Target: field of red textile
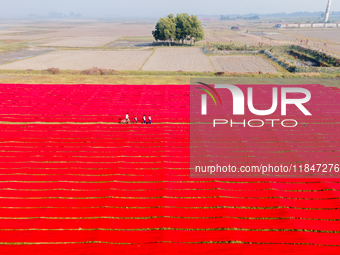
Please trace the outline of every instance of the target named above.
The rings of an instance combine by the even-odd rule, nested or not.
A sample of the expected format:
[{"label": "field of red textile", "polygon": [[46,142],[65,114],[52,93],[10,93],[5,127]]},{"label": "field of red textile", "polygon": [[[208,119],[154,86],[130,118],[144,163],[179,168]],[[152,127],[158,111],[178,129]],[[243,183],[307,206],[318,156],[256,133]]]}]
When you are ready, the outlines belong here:
[{"label": "field of red textile", "polygon": [[[238,254],[256,252],[263,254],[283,253],[340,254],[340,179],[191,179],[189,170],[190,146],[189,86],[157,86],[63,85],[0,85],[0,254],[131,254],[186,253],[205,254],[209,253]],[[330,156],[339,155],[339,123],[333,123],[324,129],[318,128],[304,131],[305,141],[302,158],[319,151],[321,142],[328,144]],[[262,140],[250,140],[248,148],[258,148],[258,157],[280,150],[280,140],[261,134]],[[127,112],[141,120],[143,114],[152,114],[153,125],[117,125]],[[240,136],[230,134],[230,141],[234,146]],[[295,156],[294,152],[281,153],[281,158]],[[285,145],[294,138],[285,136]],[[245,154],[234,155],[245,161]],[[270,162],[276,162],[274,156]],[[243,142],[248,138],[243,136]]]}]

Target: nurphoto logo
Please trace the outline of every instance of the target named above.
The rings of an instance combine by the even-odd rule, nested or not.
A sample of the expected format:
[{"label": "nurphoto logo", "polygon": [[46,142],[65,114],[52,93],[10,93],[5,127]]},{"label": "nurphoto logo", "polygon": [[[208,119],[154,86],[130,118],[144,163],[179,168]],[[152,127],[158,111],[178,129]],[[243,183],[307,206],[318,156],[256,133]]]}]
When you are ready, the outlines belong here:
[{"label": "nurphoto logo", "polygon": [[[306,116],[312,116],[311,112],[303,105],[311,100],[311,95],[310,91],[304,88],[296,87],[281,87],[279,91],[279,87],[272,87],[272,104],[269,109],[263,110],[256,109],[253,102],[256,96],[253,92],[253,87],[247,87],[247,102],[248,110],[253,114],[259,116],[267,116],[272,114],[277,110],[279,102],[279,92],[280,92],[281,98],[280,96],[281,116],[287,116],[287,105],[294,105]],[[219,99],[221,106],[223,105],[220,95],[224,93],[218,93],[216,89],[226,89],[230,91],[232,95],[232,103],[233,107],[232,114],[236,116],[240,116],[245,115],[245,96],[243,91],[238,86],[225,84],[215,84],[215,88],[207,84],[199,83],[209,89],[198,87],[197,88],[207,93],[201,95],[201,115],[208,115],[207,94],[211,97],[217,107],[217,103],[214,95]],[[213,122],[214,127],[219,124],[226,124],[230,123],[231,127],[236,124],[241,124],[245,127],[247,122],[249,127],[260,127],[264,126],[265,122],[270,122],[273,128],[276,121],[280,121],[283,127],[294,127],[298,125],[297,121],[293,119],[287,119],[283,120],[275,119],[267,119],[263,120],[259,119],[253,119],[239,123],[233,122],[232,120],[222,119],[214,119]],[[298,94],[296,93],[303,94],[304,98],[288,98],[291,93]]]}]

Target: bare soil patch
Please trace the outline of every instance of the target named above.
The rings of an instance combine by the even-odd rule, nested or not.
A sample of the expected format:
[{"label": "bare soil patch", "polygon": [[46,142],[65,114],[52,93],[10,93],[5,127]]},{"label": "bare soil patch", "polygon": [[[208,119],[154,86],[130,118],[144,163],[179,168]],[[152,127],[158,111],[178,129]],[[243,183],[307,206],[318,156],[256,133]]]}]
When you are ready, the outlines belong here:
[{"label": "bare soil patch", "polygon": [[[54,40],[47,46],[58,46],[81,47],[99,47],[111,42],[118,38],[122,37],[151,36],[151,33],[155,25],[148,23],[142,24],[120,23],[114,22],[110,23],[106,22],[88,21],[65,21],[53,22],[46,21],[46,24],[41,23],[35,24],[33,28],[31,23],[20,25],[26,29],[21,34],[18,28],[12,32],[16,34],[10,34],[8,29],[3,29],[0,33],[0,40],[4,39],[9,40],[22,40],[36,42],[36,40],[54,37]],[[73,41],[64,41],[67,37],[78,38]],[[109,40],[107,41],[103,38],[114,38],[114,40]],[[82,42],[80,40],[89,41],[88,43]],[[89,39],[89,37],[93,38],[95,39]],[[59,43],[53,43],[59,41]],[[35,32],[39,31],[39,33]]]},{"label": "bare soil patch", "polygon": [[331,41],[335,43],[339,43],[340,39],[340,30],[338,29],[325,29],[323,30],[309,30],[293,31],[289,31],[289,33],[307,37],[311,38],[315,38],[325,40]]},{"label": "bare soil patch", "polygon": [[0,27],[0,35],[9,34],[17,33],[22,32],[21,30],[7,29],[1,29]]},{"label": "bare soil patch", "polygon": [[57,38],[53,41],[48,43],[42,44],[40,45],[45,46],[68,47],[101,47],[119,38],[117,37],[64,37],[60,39]]},{"label": "bare soil patch", "polygon": [[41,34],[37,34],[21,35],[0,35],[0,40],[19,40],[24,41],[33,42],[40,39],[51,37],[54,36],[50,33],[45,33]]},{"label": "bare soil patch", "polygon": [[[297,40],[295,39],[297,38],[289,35],[287,35],[283,33],[264,33],[262,32],[257,34],[260,36],[261,36],[275,40],[281,41],[285,41],[290,42]],[[254,32],[253,34],[255,34]]]},{"label": "bare soil patch", "polygon": [[114,42],[108,45],[107,47],[148,47],[152,45],[152,42],[140,42],[124,41],[117,41],[115,42]]},{"label": "bare soil patch", "polygon": [[178,70],[187,71],[201,71],[199,72],[208,71],[214,71],[214,69],[210,62],[209,58],[203,54],[203,50],[200,48],[190,48],[186,47],[184,48],[174,47],[170,48],[160,48],[156,49],[155,53],[151,56],[145,64],[142,69],[149,71],[180,71]]},{"label": "bare soil patch", "polygon": [[4,52],[0,52],[0,65],[6,63],[27,58],[36,56],[53,51],[54,50],[49,49],[45,49],[41,48],[42,49],[28,49],[17,51]]},{"label": "bare soil patch", "polygon": [[70,36],[77,37],[112,37],[135,36],[151,36],[152,30],[154,30],[154,24],[135,24],[113,23],[109,23],[93,22],[95,23],[73,25],[71,28],[64,29],[60,29],[52,34],[53,36],[62,37],[66,37]]},{"label": "bare soil patch", "polygon": [[24,70],[28,69],[39,70],[44,70],[53,67],[62,70],[83,70],[95,67],[118,70],[138,70],[150,55],[153,51],[90,51],[70,50],[65,51],[56,51],[36,57],[14,62],[0,66],[0,69],[13,70]]},{"label": "bare soil patch", "polygon": [[238,43],[250,45],[257,45],[260,43],[264,43],[270,45],[276,45],[279,43],[277,42],[269,39],[254,35],[244,33],[238,33],[240,34],[232,35],[209,35],[205,37],[205,41],[207,42],[232,43]]},{"label": "bare soil patch", "polygon": [[217,71],[224,72],[239,72],[243,73],[250,72],[275,73],[279,72],[270,62],[261,57],[255,56],[213,56],[209,58],[211,58],[212,62],[215,67]]}]

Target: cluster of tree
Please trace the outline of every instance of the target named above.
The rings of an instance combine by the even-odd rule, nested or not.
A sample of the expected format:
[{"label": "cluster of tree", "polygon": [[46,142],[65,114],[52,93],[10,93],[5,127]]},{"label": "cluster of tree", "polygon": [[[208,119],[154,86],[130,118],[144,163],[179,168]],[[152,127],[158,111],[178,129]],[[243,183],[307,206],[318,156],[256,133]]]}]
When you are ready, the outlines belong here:
[{"label": "cluster of tree", "polygon": [[260,19],[260,17],[256,15],[255,16],[245,17],[242,18],[245,20],[251,20]]},{"label": "cluster of tree", "polygon": [[231,20],[229,16],[227,16],[221,15],[220,20]]},{"label": "cluster of tree", "polygon": [[83,15],[79,13],[75,14],[74,12],[70,12],[70,14],[68,15],[62,13],[54,12],[49,12],[48,17],[51,18],[81,18],[82,16]]},{"label": "cluster of tree", "polygon": [[191,45],[197,41],[204,39],[204,31],[200,20],[194,15],[190,15],[186,13],[181,14],[177,14],[176,18],[172,13],[166,17],[162,18],[161,17],[155,27],[155,30],[151,32],[156,41],[168,41],[170,46],[175,41],[181,41],[183,46],[184,41],[190,41]]},{"label": "cluster of tree", "polygon": [[220,20],[238,20],[236,19],[251,20],[260,19],[260,17],[256,15],[252,16],[239,16],[231,18],[228,16],[221,15]]},{"label": "cluster of tree", "polygon": [[250,20],[260,19],[260,17],[256,15],[257,16],[245,16],[241,17],[243,16],[236,17],[237,19]]}]

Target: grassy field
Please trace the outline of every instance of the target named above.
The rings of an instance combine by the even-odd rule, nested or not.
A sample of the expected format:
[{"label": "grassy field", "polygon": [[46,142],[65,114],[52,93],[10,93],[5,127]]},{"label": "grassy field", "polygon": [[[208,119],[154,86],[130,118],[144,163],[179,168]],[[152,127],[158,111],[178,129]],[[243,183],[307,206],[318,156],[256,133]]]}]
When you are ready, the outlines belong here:
[{"label": "grassy field", "polygon": [[31,84],[137,84],[135,85],[144,84],[189,84],[191,76],[176,76],[166,75],[162,76],[146,75],[131,75],[127,76],[121,75],[113,75],[115,76],[108,75],[104,76],[98,75],[85,75],[75,74],[77,75],[67,74],[54,75],[44,74],[16,74],[12,73],[4,74],[0,74],[0,83],[7,83],[16,84],[20,83]]},{"label": "grassy field", "polygon": [[15,51],[22,50],[28,48],[28,47],[27,43],[20,40],[0,40],[0,53],[2,52]]},{"label": "grassy field", "polygon": [[289,81],[290,84],[301,84],[303,83],[318,84],[324,80],[328,83],[336,84],[340,84],[340,74],[323,74],[317,73],[295,74],[287,72],[283,73],[281,72],[274,74],[257,74],[229,73],[218,77],[213,73],[184,72],[186,74],[175,72],[160,72],[128,71],[122,72],[117,75],[84,75],[79,72],[61,71],[61,73],[57,75],[42,73],[38,71],[34,71],[30,73],[26,71],[0,70],[0,83],[4,83],[17,84],[21,83],[32,84],[134,84],[138,85],[143,84],[190,84],[190,79],[226,79],[233,83],[237,80],[251,80],[251,82],[259,81],[269,79],[275,79],[275,82],[279,82]]}]

